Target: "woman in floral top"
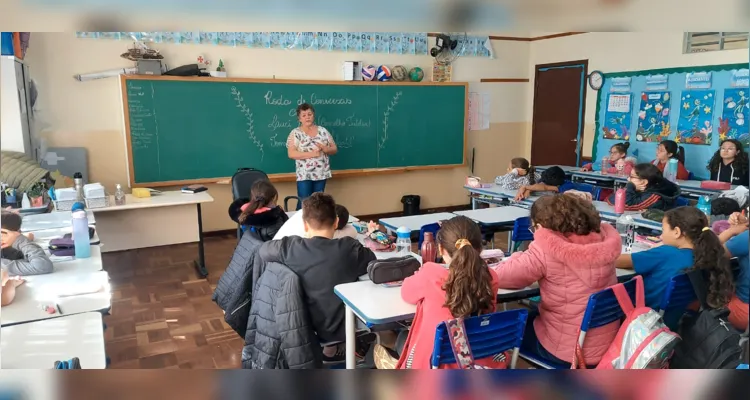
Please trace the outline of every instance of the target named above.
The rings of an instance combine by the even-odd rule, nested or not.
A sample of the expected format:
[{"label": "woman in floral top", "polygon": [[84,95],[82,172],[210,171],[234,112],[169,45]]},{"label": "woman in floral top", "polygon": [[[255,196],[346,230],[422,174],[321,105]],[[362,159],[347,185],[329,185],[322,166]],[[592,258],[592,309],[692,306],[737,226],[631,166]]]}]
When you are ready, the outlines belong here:
[{"label": "woman in floral top", "polygon": [[337,147],[331,134],[323,127],[315,125],[314,121],[315,113],[314,109],[308,102],[297,106],[297,117],[301,125],[290,132],[287,142],[288,156],[296,162],[297,189],[300,200],[296,209],[301,209],[301,201],[309,197],[316,192],[324,192],[326,182],[331,176],[329,156],[337,153]]}]

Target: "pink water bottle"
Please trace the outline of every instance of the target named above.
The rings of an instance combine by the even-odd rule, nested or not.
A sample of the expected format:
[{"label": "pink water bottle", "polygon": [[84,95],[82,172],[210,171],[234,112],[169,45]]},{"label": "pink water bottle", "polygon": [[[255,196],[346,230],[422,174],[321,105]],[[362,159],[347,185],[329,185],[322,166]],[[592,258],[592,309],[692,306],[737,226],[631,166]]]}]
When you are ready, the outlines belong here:
[{"label": "pink water bottle", "polygon": [[615,195],[615,212],[618,214],[623,214],[625,211],[626,190],[624,188],[620,188],[616,190]]}]

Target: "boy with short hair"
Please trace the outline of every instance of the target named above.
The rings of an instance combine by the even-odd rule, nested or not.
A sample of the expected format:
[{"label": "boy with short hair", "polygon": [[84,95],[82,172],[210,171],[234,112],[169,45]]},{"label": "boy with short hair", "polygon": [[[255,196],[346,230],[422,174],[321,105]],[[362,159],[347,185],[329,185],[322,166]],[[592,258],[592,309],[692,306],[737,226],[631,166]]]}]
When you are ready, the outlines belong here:
[{"label": "boy with short hair", "polygon": [[[303,217],[303,210],[299,210],[286,221],[273,238],[275,240],[279,240],[285,237],[294,235],[297,236],[304,237],[306,233],[304,228]],[[348,237],[357,238],[357,231],[349,222],[349,211],[344,205],[336,204],[335,208],[338,219],[338,223],[336,231],[334,233],[334,239],[338,239],[344,237]]]},{"label": "boy with short hair", "polygon": [[9,211],[3,210],[0,216],[0,224],[1,226],[0,237],[2,244],[2,269],[6,270],[10,276],[17,276],[45,274],[53,272],[53,265],[46,253],[42,248],[24,235],[20,231],[22,220],[21,215]]},{"label": "boy with short hair", "polygon": [[[277,262],[285,265],[299,276],[306,295],[306,300],[312,323],[321,342],[343,342],[345,338],[345,308],[343,302],[334,294],[334,285],[358,281],[358,277],[366,273],[368,264],[376,258],[375,254],[351,236],[333,240],[339,221],[334,200],[330,195],[323,193],[315,193],[310,197],[304,200],[302,205],[304,228],[307,237],[290,236],[264,243],[260,248],[259,253],[264,262]],[[323,353],[324,361],[335,361],[343,356],[340,347],[332,346],[324,349]]]}]

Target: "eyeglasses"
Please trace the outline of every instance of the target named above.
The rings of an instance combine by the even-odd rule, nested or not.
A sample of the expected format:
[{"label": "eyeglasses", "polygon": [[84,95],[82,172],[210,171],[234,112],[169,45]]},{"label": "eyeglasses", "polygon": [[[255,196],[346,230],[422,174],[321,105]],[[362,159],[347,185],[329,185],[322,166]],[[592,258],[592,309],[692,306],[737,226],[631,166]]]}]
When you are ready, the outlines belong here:
[{"label": "eyeglasses", "polygon": [[528,229],[530,233],[535,234],[536,228],[535,226],[530,226]]}]

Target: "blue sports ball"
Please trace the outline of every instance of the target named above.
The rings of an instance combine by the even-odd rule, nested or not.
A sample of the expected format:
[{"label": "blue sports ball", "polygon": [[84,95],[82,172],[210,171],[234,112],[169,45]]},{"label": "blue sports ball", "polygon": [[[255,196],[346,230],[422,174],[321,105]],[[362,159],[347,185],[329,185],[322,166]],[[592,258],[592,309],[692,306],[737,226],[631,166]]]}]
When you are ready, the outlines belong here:
[{"label": "blue sports ball", "polygon": [[363,67],[361,72],[362,74],[362,79],[365,81],[372,81],[375,77],[376,72],[376,68],[372,65],[368,65],[364,67]]},{"label": "blue sports ball", "polygon": [[383,65],[379,66],[381,67],[378,67],[376,76],[379,81],[388,81],[391,79],[391,75],[392,75],[390,70],[387,66]]}]

